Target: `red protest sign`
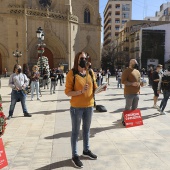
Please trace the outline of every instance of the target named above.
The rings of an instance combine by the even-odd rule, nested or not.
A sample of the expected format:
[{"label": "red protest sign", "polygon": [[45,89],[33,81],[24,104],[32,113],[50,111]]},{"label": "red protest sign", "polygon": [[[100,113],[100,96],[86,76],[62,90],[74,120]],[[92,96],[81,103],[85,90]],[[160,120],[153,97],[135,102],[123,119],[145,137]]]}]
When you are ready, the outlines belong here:
[{"label": "red protest sign", "polygon": [[1,169],[7,166],[8,164],[5,152],[3,142],[1,137],[0,139],[0,169]]},{"label": "red protest sign", "polygon": [[125,125],[126,125],[126,128],[131,127],[143,125],[143,121],[141,115],[141,113],[139,109],[135,109],[137,110],[128,110],[123,112]]}]

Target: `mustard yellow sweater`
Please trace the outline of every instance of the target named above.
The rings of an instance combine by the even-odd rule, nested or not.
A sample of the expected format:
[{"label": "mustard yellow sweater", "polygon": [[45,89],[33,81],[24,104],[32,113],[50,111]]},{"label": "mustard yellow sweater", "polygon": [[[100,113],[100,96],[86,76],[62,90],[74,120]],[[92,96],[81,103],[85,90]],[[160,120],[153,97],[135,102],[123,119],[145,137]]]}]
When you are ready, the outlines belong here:
[{"label": "mustard yellow sweater", "polygon": [[[75,85],[73,81],[74,79],[73,71],[71,70],[70,70],[67,75],[66,78],[65,92],[66,96],[70,91],[78,91],[82,90],[85,84],[86,84],[86,80],[89,85],[89,89],[84,93],[80,95],[76,96],[72,96],[70,102],[71,106],[74,107],[79,108],[90,107],[94,106],[94,91],[97,88],[97,86],[95,76],[93,70],[92,73],[94,81],[94,87],[93,86],[93,82],[90,74],[86,75],[88,76],[83,77],[77,74],[75,74]],[[94,89],[93,91],[93,87]]]}]

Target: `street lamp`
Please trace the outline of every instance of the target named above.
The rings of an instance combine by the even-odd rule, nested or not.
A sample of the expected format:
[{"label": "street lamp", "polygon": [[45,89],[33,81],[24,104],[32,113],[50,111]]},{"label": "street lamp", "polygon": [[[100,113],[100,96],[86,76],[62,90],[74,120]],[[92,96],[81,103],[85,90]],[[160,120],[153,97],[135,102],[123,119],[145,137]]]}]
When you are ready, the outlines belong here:
[{"label": "street lamp", "polygon": [[47,45],[43,43],[44,37],[44,33],[42,28],[40,27],[39,27],[36,32],[38,40],[37,48],[38,52],[40,55],[40,75],[42,78],[43,74],[43,64],[42,55],[44,52],[44,46]]},{"label": "street lamp", "polygon": [[16,63],[17,61],[17,65],[19,60],[18,58],[22,56],[22,53],[18,51],[18,50],[17,48],[16,52],[13,52],[13,56],[17,58]]}]

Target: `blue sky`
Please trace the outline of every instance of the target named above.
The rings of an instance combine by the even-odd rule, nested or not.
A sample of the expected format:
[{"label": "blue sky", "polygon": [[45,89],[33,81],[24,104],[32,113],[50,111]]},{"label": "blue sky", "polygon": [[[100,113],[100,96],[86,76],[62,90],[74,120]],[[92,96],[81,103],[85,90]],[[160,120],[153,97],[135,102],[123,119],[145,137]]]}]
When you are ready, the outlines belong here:
[{"label": "blue sky", "polygon": [[[160,10],[160,5],[162,5],[164,3],[170,2],[170,0],[132,0],[132,19],[135,20],[144,20],[142,19],[146,16],[155,16],[155,12]],[[109,0],[100,0],[100,12],[102,19],[102,26],[103,24],[103,12],[108,1]]]}]

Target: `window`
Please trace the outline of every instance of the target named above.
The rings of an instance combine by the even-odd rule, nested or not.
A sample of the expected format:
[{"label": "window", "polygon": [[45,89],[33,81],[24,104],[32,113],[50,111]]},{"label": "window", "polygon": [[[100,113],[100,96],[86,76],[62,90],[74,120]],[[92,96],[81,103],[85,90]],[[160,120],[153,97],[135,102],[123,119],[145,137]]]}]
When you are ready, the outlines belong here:
[{"label": "window", "polygon": [[116,25],[115,30],[119,30],[119,26],[117,26]]},{"label": "window", "polygon": [[84,12],[84,23],[90,23],[90,12],[88,8],[86,8]]},{"label": "window", "polygon": [[125,11],[130,11],[130,5],[128,4],[124,4],[126,5],[122,5],[122,10]]},{"label": "window", "polygon": [[120,23],[120,20],[119,19],[115,19],[115,23]]},{"label": "window", "polygon": [[129,17],[129,13],[124,13],[123,12],[122,17],[128,19]]},{"label": "window", "polygon": [[128,20],[122,20],[122,24],[125,24],[127,21]]}]

